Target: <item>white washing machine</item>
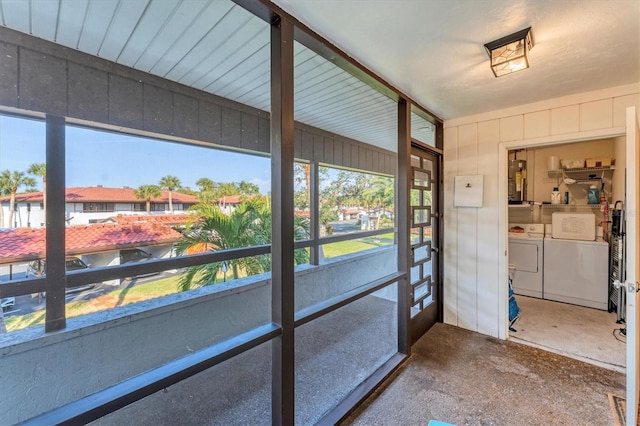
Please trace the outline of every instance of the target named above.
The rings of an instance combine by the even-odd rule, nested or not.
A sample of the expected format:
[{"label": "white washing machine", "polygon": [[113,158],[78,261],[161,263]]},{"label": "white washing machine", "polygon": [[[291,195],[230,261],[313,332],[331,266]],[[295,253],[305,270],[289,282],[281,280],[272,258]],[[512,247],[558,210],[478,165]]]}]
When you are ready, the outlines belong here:
[{"label": "white washing machine", "polygon": [[544,298],[551,300],[604,310],[608,309],[607,299],[609,282],[608,271],[609,244],[601,238],[595,236],[595,221],[592,215],[553,213],[553,226],[551,235],[547,234],[544,241]]},{"label": "white washing machine", "polygon": [[509,225],[509,264],[512,281],[512,286],[515,294],[539,298],[543,298],[543,261],[544,239],[544,224],[525,224],[513,223]]}]

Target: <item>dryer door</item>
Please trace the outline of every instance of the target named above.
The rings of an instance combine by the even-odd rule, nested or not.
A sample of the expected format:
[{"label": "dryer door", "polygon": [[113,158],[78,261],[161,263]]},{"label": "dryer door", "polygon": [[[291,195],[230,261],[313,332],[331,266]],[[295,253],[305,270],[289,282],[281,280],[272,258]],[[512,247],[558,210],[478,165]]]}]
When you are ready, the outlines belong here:
[{"label": "dryer door", "polygon": [[537,241],[517,240],[511,239],[509,243],[509,266],[513,265],[513,271],[510,271],[512,280],[512,286],[515,294],[539,298],[542,298],[543,273],[542,268],[542,241]]},{"label": "dryer door", "polygon": [[534,243],[509,241],[509,264],[515,266],[515,270],[532,273],[538,273],[538,245]]}]

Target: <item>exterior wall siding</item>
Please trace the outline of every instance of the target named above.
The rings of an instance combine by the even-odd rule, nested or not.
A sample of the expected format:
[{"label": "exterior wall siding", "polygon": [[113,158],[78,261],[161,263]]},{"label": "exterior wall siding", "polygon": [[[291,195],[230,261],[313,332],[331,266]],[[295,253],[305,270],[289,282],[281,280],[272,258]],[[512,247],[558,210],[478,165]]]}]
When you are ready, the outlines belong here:
[{"label": "exterior wall siding", "polygon": [[[553,139],[561,142],[564,137],[573,141],[594,131],[615,132],[625,126],[625,108],[634,105],[640,112],[640,83],[582,94],[446,121],[444,125],[444,189],[445,193],[444,212],[445,241],[444,256],[444,322],[498,338],[505,325],[500,322],[500,314],[502,305],[500,284],[502,271],[499,266],[502,255],[498,236],[500,231],[499,143],[503,142],[524,141],[533,145],[538,141]],[[484,176],[484,199],[482,208],[455,208],[453,202],[453,182],[456,175],[480,174]]]},{"label": "exterior wall siding", "polygon": [[[69,121],[90,124],[115,130],[179,140],[207,143],[267,154],[270,148],[269,113],[161,78],[4,28],[0,28],[0,53],[3,59],[0,65],[0,111],[19,112],[40,116],[51,114],[67,117]],[[296,122],[295,158],[310,161],[392,175],[395,173],[395,153]],[[356,147],[357,156],[335,155],[337,149],[344,153],[344,146]]]}]

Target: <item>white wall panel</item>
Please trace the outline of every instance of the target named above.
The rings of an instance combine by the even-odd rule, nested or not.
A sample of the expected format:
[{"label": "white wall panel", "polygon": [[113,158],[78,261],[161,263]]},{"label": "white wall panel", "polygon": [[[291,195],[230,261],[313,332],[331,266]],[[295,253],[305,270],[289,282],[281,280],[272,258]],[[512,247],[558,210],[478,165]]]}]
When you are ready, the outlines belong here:
[{"label": "white wall panel", "polygon": [[454,206],[453,192],[454,186],[454,177],[457,173],[458,147],[458,127],[444,129],[444,150],[443,154],[444,196],[444,250],[442,251],[444,258],[444,279],[443,286],[444,308],[443,319],[445,323],[453,325],[458,325],[458,294],[457,283],[458,277],[457,258],[458,254],[457,243],[457,210]]},{"label": "white wall panel", "polygon": [[[477,270],[477,226],[478,208],[457,207],[457,217],[458,277],[457,287],[458,295],[458,325],[466,329],[477,330],[477,309],[478,293]],[[462,126],[458,127],[458,160],[457,175],[477,175],[478,165],[477,123]]]},{"label": "white wall panel", "polygon": [[548,109],[541,111],[530,113],[524,115],[524,139],[531,139],[539,137],[550,136],[550,113]]},{"label": "white wall panel", "polygon": [[573,105],[565,107],[557,108],[551,110],[551,134],[554,135],[574,133],[579,131],[579,105]]},{"label": "white wall panel", "polygon": [[630,106],[635,106],[638,115],[640,118],[640,95],[635,94],[633,95],[629,95],[617,97],[613,98],[613,127],[624,127],[626,124],[626,108]]},{"label": "white wall panel", "polygon": [[516,115],[509,117],[502,118],[499,120],[500,134],[500,142],[505,142],[510,141],[519,140],[523,139],[524,133],[523,115]]},{"label": "white wall panel", "polygon": [[499,289],[499,281],[496,277],[499,273],[498,265],[500,253],[496,241],[499,214],[498,203],[498,142],[500,130],[498,119],[478,123],[478,174],[484,175],[484,198],[483,207],[478,209],[477,250],[477,280],[478,297],[477,306],[478,311],[477,332],[497,337],[499,332],[498,325],[499,301],[496,295]]},{"label": "white wall panel", "polygon": [[611,128],[613,121],[613,102],[611,98],[603,100],[580,104],[580,131],[594,130],[596,129]]}]

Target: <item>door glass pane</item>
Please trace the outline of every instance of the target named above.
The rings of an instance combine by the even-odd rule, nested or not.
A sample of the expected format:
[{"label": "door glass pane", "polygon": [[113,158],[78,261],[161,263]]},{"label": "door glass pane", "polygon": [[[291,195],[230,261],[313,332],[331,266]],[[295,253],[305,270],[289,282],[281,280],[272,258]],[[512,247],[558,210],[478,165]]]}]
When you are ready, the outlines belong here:
[{"label": "door glass pane", "polygon": [[413,263],[416,264],[423,263],[431,259],[431,242],[429,241],[426,245],[415,247],[413,250]]},{"label": "door glass pane", "polygon": [[429,207],[421,208],[417,208],[413,207],[414,217],[414,225],[431,225],[431,208]]},{"label": "door glass pane", "polygon": [[425,190],[429,190],[431,185],[430,180],[431,182],[431,178],[430,173],[418,170],[414,170],[414,179],[413,186],[415,187],[424,188]]},{"label": "door glass pane", "polygon": [[428,145],[435,146],[435,134],[436,126],[432,123],[428,121],[417,113],[420,112],[416,108],[412,106],[411,119],[411,137],[414,139],[424,143]]}]

